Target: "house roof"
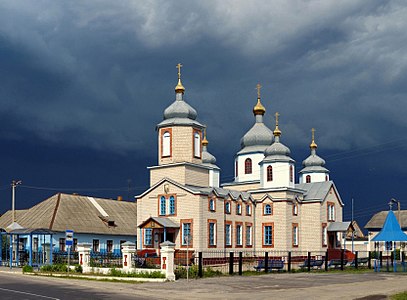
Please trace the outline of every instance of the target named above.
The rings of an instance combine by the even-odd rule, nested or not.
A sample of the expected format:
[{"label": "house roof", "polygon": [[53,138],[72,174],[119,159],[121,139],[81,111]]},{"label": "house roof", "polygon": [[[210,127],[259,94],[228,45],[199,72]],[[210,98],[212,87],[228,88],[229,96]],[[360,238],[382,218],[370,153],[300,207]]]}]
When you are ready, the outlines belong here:
[{"label": "house roof", "polygon": [[[388,211],[381,211],[375,214],[374,214],[372,218],[368,221],[364,228],[369,230],[376,231],[380,230],[383,226],[384,223],[387,216]],[[396,218],[402,226],[403,230],[407,230],[407,210],[401,210],[400,213],[400,219],[398,215],[398,211],[395,211],[395,214]]]},{"label": "house roof", "polygon": [[[54,195],[49,198],[26,210],[16,211],[16,221],[25,229],[33,229],[40,228],[47,229],[59,232],[63,232],[68,229],[72,230],[76,233],[86,233],[116,235],[136,235],[137,224],[136,223],[136,203],[84,196],[59,193]],[[4,215],[0,217],[0,228],[5,228],[11,224],[11,211],[7,211]]]}]

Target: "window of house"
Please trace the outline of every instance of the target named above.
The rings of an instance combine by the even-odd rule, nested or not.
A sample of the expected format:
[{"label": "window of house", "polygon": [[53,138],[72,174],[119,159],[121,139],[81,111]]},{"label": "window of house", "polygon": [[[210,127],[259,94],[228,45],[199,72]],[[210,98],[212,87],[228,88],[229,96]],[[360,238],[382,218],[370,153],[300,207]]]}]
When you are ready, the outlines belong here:
[{"label": "window of house", "polygon": [[267,169],[267,181],[273,181],[273,170],[272,166],[268,166]]},{"label": "window of house", "polygon": [[250,204],[246,204],[246,214],[247,216],[251,216],[251,205]]},{"label": "window of house", "polygon": [[201,136],[199,132],[195,132],[194,135],[194,156],[198,158],[202,157],[201,156],[200,151],[201,153]]},{"label": "window of house", "polygon": [[226,214],[230,214],[231,212],[231,205],[229,201],[226,201],[225,204],[225,212]]},{"label": "window of house", "polygon": [[242,205],[239,203],[237,203],[236,206],[236,213],[237,215],[241,215],[242,213]]},{"label": "window of house", "polygon": [[170,156],[171,154],[171,134],[169,131],[165,131],[163,135],[162,142],[162,156],[165,157]]},{"label": "window of house", "polygon": [[263,245],[268,246],[272,246],[273,244],[273,226],[271,225],[263,225]]},{"label": "window of house", "polygon": [[290,182],[293,182],[294,180],[294,172],[292,164],[290,167]]},{"label": "window of house", "polygon": [[232,245],[231,241],[232,231],[231,224],[226,224],[225,227],[225,244],[226,246],[230,246]]},{"label": "window of house", "polygon": [[66,251],[65,244],[65,238],[60,238],[59,241],[59,251],[65,252]]},{"label": "window of house", "polygon": [[209,210],[213,212],[214,210],[215,212],[215,200],[213,199],[209,199]]},{"label": "window of house", "polygon": [[242,226],[241,224],[237,224],[236,227],[236,246],[242,246]]},{"label": "window of house", "polygon": [[175,213],[175,200],[174,196],[170,196],[169,203],[169,213],[170,215],[174,215]]},{"label": "window of house", "polygon": [[192,243],[191,227],[191,223],[190,223],[184,222],[186,223],[182,223],[182,245],[186,245],[185,246],[193,244]]},{"label": "window of house", "polygon": [[249,158],[248,157],[245,161],[245,174],[252,174],[252,160]]},{"label": "window of house", "polygon": [[271,215],[272,213],[272,205],[270,204],[265,204],[264,207],[264,215]]},{"label": "window of house", "polygon": [[327,225],[328,224],[324,223],[322,225],[322,246],[327,246]]},{"label": "window of house", "polygon": [[214,220],[210,220],[212,221],[209,221],[208,230],[209,231],[208,234],[209,234],[208,238],[209,246],[216,246],[216,222]]},{"label": "window of house", "polygon": [[252,244],[252,225],[246,225],[246,246],[251,246]]},{"label": "window of house", "polygon": [[294,247],[298,246],[298,224],[293,224],[292,231],[292,239],[293,245]]},{"label": "window of house", "polygon": [[144,244],[148,246],[151,245],[152,245],[152,229],[150,228],[146,228],[144,234],[145,232],[144,237]]},{"label": "window of house", "polygon": [[98,239],[94,239],[93,242],[92,251],[95,252],[99,252],[100,248],[99,249],[100,244]]},{"label": "window of house", "polygon": [[107,240],[106,243],[106,250],[108,253],[112,253],[113,251],[113,240]]},{"label": "window of house", "polygon": [[160,199],[160,215],[165,215],[166,213],[166,200],[164,196],[163,195]]},{"label": "window of house", "polygon": [[295,203],[293,205],[293,215],[296,216],[298,215],[298,205],[299,204]]},{"label": "window of house", "polygon": [[306,183],[311,183],[311,177],[312,176],[308,175],[306,177]]}]

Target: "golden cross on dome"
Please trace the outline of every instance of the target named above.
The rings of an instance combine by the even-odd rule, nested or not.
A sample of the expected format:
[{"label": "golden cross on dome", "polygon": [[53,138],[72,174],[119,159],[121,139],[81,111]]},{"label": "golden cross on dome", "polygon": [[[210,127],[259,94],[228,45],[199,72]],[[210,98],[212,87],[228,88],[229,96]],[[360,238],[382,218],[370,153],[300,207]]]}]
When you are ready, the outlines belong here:
[{"label": "golden cross on dome", "polygon": [[312,142],[314,142],[315,138],[315,128],[312,128],[311,132],[312,130]]},{"label": "golden cross on dome", "polygon": [[181,67],[182,67],[184,66],[180,63],[179,62],[176,66],[176,67],[178,70],[178,79],[180,79],[181,75]]},{"label": "golden cross on dome", "polygon": [[276,124],[277,127],[278,125],[278,119],[280,115],[277,111],[275,114]]},{"label": "golden cross on dome", "polygon": [[260,90],[262,86],[258,83],[256,86],[258,98],[260,98]]}]

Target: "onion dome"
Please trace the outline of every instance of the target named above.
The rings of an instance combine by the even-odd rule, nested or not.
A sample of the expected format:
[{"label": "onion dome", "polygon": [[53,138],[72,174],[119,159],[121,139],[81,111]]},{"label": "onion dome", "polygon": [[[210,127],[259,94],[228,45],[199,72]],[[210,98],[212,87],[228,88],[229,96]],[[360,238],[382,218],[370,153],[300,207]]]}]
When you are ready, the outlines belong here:
[{"label": "onion dome", "polygon": [[260,86],[258,83],[257,87],[258,93],[257,104],[254,106],[253,111],[255,118],[255,123],[249,131],[242,137],[241,142],[241,150],[238,154],[249,152],[263,152],[266,147],[272,143],[273,139],[273,134],[271,130],[264,124],[263,120],[263,116],[266,110],[265,109],[261,102],[260,93]]},{"label": "onion dome", "polygon": [[202,152],[202,163],[204,164],[215,165],[216,161],[216,159],[212,154],[208,152],[207,147],[207,146],[209,143],[206,137],[206,128],[204,131],[204,137],[202,141],[202,147],[203,145]]},{"label": "onion dome", "polygon": [[290,156],[291,152],[289,148],[280,142],[281,131],[278,126],[278,118],[279,116],[278,111],[275,115],[276,119],[276,126],[274,132],[273,131],[274,137],[274,143],[267,147],[264,152],[265,156],[265,157],[262,162],[279,161],[294,161]]},{"label": "onion dome", "polygon": [[183,97],[185,89],[181,81],[181,74],[180,70],[182,66],[181,64],[177,64],[178,72],[178,83],[175,88],[176,98],[174,102],[164,110],[163,118],[164,120],[157,126],[160,127],[176,125],[195,125],[203,129],[203,125],[196,121],[197,115],[197,111],[184,101]]},{"label": "onion dome", "polygon": [[320,157],[316,154],[317,145],[315,142],[315,138],[314,133],[315,135],[315,130],[316,129],[312,128],[312,141],[310,145],[311,153],[301,164],[305,167],[300,171],[300,173],[307,172],[329,172],[324,166],[326,162],[325,161],[325,160]]}]

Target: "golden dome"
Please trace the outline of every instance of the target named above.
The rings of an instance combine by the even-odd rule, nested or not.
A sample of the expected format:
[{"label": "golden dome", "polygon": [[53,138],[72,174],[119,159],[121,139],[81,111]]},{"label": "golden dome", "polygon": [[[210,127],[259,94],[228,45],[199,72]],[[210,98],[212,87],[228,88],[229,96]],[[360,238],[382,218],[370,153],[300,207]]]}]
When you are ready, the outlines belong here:
[{"label": "golden dome", "polygon": [[281,136],[281,132],[282,133],[278,126],[279,119],[278,121],[279,114],[277,111],[275,114],[276,124],[275,131],[274,129],[273,133],[275,137],[280,136]]},{"label": "golden dome", "polygon": [[180,63],[179,62],[176,66],[176,67],[178,70],[178,83],[175,88],[175,92],[178,93],[184,93],[185,89],[181,82],[181,70],[182,64]]},{"label": "golden dome", "polygon": [[205,146],[207,146],[209,143],[206,137],[206,127],[204,130],[204,137],[202,141],[202,145]]},{"label": "golden dome", "polygon": [[262,104],[260,100],[260,98],[256,99],[258,100],[256,105],[255,105],[253,109],[253,113],[256,115],[264,115],[266,110],[265,111],[265,107]]}]

